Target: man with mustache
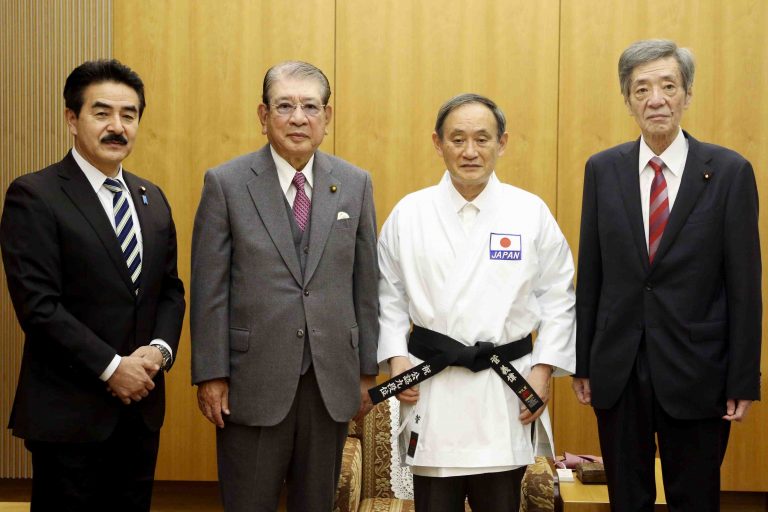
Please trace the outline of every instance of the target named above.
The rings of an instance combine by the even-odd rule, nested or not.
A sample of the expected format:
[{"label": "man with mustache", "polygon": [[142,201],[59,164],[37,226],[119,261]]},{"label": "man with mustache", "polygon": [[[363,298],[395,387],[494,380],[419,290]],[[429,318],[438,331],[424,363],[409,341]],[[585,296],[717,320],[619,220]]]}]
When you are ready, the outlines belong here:
[{"label": "man with mustache", "polygon": [[64,85],[65,117],[75,145],[62,161],[14,180],[7,191],[0,230],[0,243],[10,295],[26,338],[17,389],[9,425],[32,453],[33,479],[31,511],[90,511],[101,510],[148,511],[164,409],[164,372],[170,369],[177,349],[185,307],[183,285],[176,272],[176,233],[168,202],[159,187],[123,169],[122,162],[131,152],[145,105],[143,82],[135,72],[115,60],[88,61],[74,69]]},{"label": "man with mustache", "polygon": [[593,155],[586,163],[579,252],[577,298],[577,366],[572,385],[580,402],[594,407],[613,511],[653,511],[655,496],[654,458],[657,438],[669,510],[705,512],[719,510],[720,465],[725,454],[731,421],[742,421],[760,394],[761,305],[761,262],[758,226],[758,195],[751,163],[732,150],[698,141],[679,126],[692,97],[694,62],[691,52],[667,40],[645,40],[630,45],[619,58],[619,79],[624,102],[641,130],[640,138]]},{"label": "man with mustache", "polygon": [[371,409],[367,389],[374,384],[377,372],[376,351],[378,327],[376,225],[370,174],[340,159],[318,151],[332,117],[329,82],[320,69],[306,62],[290,61],[273,66],[265,75],[258,115],[269,143],[254,153],[241,156],[207,172],[193,233],[191,303],[192,379],[198,386],[199,409],[217,428],[218,469],[224,504],[226,511],[277,511],[281,488],[286,482],[289,512],[329,512],[333,508],[348,420]]}]

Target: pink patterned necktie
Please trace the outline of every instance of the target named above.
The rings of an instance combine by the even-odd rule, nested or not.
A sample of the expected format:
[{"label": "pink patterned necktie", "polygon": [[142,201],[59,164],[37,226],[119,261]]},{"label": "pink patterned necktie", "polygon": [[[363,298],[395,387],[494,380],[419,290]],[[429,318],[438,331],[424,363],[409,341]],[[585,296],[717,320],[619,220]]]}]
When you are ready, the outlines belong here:
[{"label": "pink patterned necktie", "polygon": [[296,188],[296,194],[293,206],[293,211],[296,222],[301,231],[304,231],[308,222],[311,204],[310,200],[305,191],[304,186],[306,179],[302,172],[295,172],[292,182]]},{"label": "pink patterned necktie", "polygon": [[650,195],[649,222],[649,259],[652,264],[669,217],[669,206],[667,186],[662,170],[664,166],[663,161],[657,157],[653,157],[649,162],[655,173],[651,186]]}]

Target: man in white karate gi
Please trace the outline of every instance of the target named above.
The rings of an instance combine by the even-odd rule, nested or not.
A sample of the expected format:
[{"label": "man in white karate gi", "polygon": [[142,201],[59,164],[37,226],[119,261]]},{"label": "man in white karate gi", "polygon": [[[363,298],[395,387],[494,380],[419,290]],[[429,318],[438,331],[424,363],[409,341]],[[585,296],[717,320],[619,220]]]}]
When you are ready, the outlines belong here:
[{"label": "man in white karate gi", "polygon": [[444,159],[447,170],[437,185],[412,193],[399,202],[385,223],[379,240],[380,282],[380,329],[378,361],[389,363],[392,379],[371,391],[379,400],[395,394],[402,403],[401,413],[405,426],[399,445],[413,473],[416,512],[461,512],[467,498],[474,512],[518,510],[522,475],[541,445],[551,449],[551,429],[545,405],[550,395],[550,377],[572,374],[575,364],[575,319],[572,257],[569,246],[544,202],[537,196],[499,181],[494,172],[496,161],[504,152],[508,140],[503,112],[489,98],[465,93],[446,102],[438,113],[433,141],[438,154]]}]

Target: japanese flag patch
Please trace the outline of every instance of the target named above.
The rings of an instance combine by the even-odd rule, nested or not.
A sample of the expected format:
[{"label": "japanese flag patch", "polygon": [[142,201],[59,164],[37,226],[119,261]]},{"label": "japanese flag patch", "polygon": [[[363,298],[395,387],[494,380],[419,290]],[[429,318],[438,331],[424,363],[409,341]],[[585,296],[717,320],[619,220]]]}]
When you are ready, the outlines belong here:
[{"label": "japanese flag patch", "polygon": [[491,233],[489,246],[490,248],[490,260],[522,260],[522,252],[521,235],[515,234]]}]

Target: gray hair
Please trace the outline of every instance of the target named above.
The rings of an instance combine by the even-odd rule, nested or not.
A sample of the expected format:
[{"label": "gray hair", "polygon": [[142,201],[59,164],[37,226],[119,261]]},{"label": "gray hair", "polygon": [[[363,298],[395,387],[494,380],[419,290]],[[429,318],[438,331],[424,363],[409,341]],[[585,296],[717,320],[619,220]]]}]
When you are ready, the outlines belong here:
[{"label": "gray hair", "polygon": [[621,54],[618,65],[620,85],[624,98],[628,99],[630,93],[632,72],[637,66],[663,58],[672,57],[676,59],[682,78],[683,89],[689,93],[693,85],[695,70],[694,56],[689,49],[678,47],[676,43],[670,40],[654,39],[637,41],[631,45]]},{"label": "gray hair", "polygon": [[316,80],[322,86],[322,101],[325,106],[328,102],[331,95],[331,88],[327,77],[320,69],[313,65],[302,61],[285,61],[272,66],[266,73],[263,82],[262,100],[265,105],[269,105],[269,90],[275,82],[284,77]]},{"label": "gray hair", "polygon": [[486,106],[493,114],[496,120],[497,128],[497,138],[500,139],[505,132],[506,121],[505,116],[501,109],[491,99],[477,94],[467,93],[453,97],[443,104],[439,109],[435,125],[435,131],[438,135],[440,139],[443,139],[443,127],[445,120],[450,113],[460,107],[467,104],[476,103]]}]

